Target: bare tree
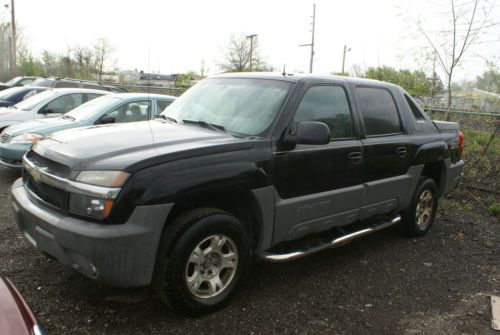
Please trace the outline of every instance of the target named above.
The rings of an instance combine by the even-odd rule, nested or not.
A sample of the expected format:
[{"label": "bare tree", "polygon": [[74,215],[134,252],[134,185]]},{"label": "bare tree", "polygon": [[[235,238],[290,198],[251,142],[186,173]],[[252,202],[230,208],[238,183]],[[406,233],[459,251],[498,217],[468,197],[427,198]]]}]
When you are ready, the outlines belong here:
[{"label": "bare tree", "polygon": [[476,0],[459,2],[456,0],[450,0],[448,9],[439,13],[439,21],[443,22],[443,18],[448,19],[449,25],[445,30],[432,31],[430,28],[431,22],[422,20],[413,20],[422,36],[423,36],[434,53],[439,64],[446,76],[447,88],[447,108],[450,109],[452,102],[452,81],[455,70],[471,46],[479,42],[481,34],[498,23],[491,20],[490,15],[495,5],[486,0]]},{"label": "bare tree", "polygon": [[104,64],[107,59],[111,53],[112,53],[113,49],[110,43],[105,38],[101,38],[96,41],[96,43],[94,47],[97,65],[98,73],[98,81],[101,81],[103,70]]},{"label": "bare tree", "polygon": [[[229,72],[245,72],[250,70],[250,42],[246,37],[247,34],[237,34],[239,35],[231,34],[229,43],[224,51],[223,49],[223,62],[219,63],[218,66],[222,71]],[[252,71],[270,71],[273,69],[265,63],[262,59],[259,48],[258,39],[254,39],[252,54]]]}]

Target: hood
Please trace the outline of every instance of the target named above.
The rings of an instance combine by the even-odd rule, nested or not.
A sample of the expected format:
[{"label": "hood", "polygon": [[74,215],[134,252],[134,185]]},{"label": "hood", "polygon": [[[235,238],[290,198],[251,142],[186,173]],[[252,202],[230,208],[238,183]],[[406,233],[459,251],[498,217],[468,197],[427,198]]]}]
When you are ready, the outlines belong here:
[{"label": "hood", "polygon": [[158,164],[160,160],[166,156],[181,152],[189,152],[211,148],[218,148],[222,146],[231,145],[231,150],[242,150],[251,146],[247,140],[236,138],[228,134],[214,131],[193,125],[179,125],[165,121],[155,120],[149,121],[120,124],[102,125],[57,132],[39,141],[34,147],[34,151],[47,158],[69,166],[73,170],[134,170],[130,167],[139,164],[143,166]]},{"label": "hood", "polygon": [[40,119],[28,121],[23,122],[9,127],[8,133],[12,136],[19,135],[23,133],[37,133],[43,135],[47,135],[53,132],[72,125],[78,124],[70,120],[59,118],[46,118],[44,119]]},{"label": "hood", "polygon": [[17,109],[14,109],[6,107],[1,107],[0,110],[0,116],[6,115],[20,110]]}]

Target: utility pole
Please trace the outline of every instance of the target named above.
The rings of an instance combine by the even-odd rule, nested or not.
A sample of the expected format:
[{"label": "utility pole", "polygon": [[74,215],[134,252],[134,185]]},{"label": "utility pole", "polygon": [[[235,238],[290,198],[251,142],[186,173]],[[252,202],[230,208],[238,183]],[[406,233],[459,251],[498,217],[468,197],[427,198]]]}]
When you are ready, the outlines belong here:
[{"label": "utility pole", "polygon": [[252,66],[253,48],[253,42],[255,37],[257,37],[257,34],[253,34],[245,37],[248,39],[250,39],[250,45],[249,62],[249,69],[251,73],[252,71]]},{"label": "utility pole", "polygon": [[306,44],[300,45],[298,46],[309,46],[311,47],[310,62],[309,72],[312,73],[313,71],[314,52],[314,48],[315,40],[314,42],[315,32],[315,12],[316,4],[313,4],[313,8],[312,25],[312,35],[311,42],[310,44]]},{"label": "utility pole", "polygon": [[11,18],[12,38],[12,61],[13,59],[12,69],[14,76],[16,73],[16,49],[17,51],[16,44],[16,30],[15,15],[15,11],[14,0],[11,0]]},{"label": "utility pole", "polygon": [[436,53],[434,50],[433,61],[432,78],[431,95],[432,99],[434,96],[435,89],[436,77],[435,67],[436,63]]},{"label": "utility pole", "polygon": [[345,65],[346,53],[352,50],[351,49],[350,47],[348,50],[346,45],[344,45],[343,52],[342,69],[342,75],[344,75]]}]

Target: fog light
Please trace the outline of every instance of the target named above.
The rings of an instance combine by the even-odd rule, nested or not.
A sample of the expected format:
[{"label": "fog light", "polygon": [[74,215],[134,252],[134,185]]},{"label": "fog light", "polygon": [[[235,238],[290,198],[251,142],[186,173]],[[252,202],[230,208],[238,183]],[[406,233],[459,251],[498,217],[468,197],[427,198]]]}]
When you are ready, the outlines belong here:
[{"label": "fog light", "polygon": [[77,194],[71,194],[70,197],[69,207],[69,211],[74,214],[85,216],[97,219],[102,219],[108,217],[110,213],[113,204],[113,200],[93,197]]}]

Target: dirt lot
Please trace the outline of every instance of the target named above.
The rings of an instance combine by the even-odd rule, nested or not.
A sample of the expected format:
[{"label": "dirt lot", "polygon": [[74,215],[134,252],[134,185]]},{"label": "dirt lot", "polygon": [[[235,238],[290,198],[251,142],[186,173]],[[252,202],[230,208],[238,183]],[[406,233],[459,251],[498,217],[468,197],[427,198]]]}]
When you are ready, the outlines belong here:
[{"label": "dirt lot", "polygon": [[225,310],[200,318],[182,318],[174,315],[145,289],[125,290],[100,285],[38,254],[28,242],[20,235],[11,215],[9,196],[10,186],[17,176],[0,167],[0,274],[9,277],[22,293],[50,334],[160,334],[175,333],[192,334],[225,333],[261,334],[278,333],[393,334],[500,334],[491,329],[490,294],[500,295],[500,226],[498,218],[489,215],[478,202],[468,197],[444,199],[433,229],[425,238],[409,239],[400,236],[396,230],[385,231],[369,236],[345,246],[287,264],[256,263],[239,294]]}]

